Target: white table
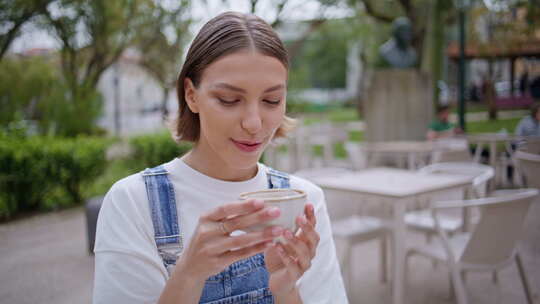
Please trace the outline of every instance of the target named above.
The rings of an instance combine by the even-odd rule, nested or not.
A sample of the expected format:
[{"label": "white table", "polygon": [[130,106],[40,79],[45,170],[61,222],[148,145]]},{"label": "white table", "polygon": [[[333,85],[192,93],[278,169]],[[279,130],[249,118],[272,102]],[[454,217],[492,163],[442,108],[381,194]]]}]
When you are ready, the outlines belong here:
[{"label": "white table", "polygon": [[367,170],[336,176],[316,178],[312,180],[327,192],[333,191],[344,192],[358,202],[374,198],[391,206],[393,212],[392,225],[394,246],[392,246],[393,270],[394,277],[393,290],[393,304],[399,304],[404,303],[404,269],[406,245],[406,226],[404,220],[405,213],[408,205],[411,206],[417,199],[427,199],[442,192],[455,191],[461,198],[465,188],[470,185],[471,181],[470,177],[456,175],[436,174],[422,174],[401,169],[387,168],[374,168]]},{"label": "white table", "polygon": [[[429,161],[429,158],[435,150],[442,150],[446,147],[436,142],[432,141],[388,141],[386,142],[377,142],[365,143],[362,145],[362,149],[367,152],[368,158],[368,164],[376,163],[377,158],[386,155],[390,155],[398,161],[398,166],[401,168],[407,168],[410,170],[416,170],[420,166],[426,165]],[[405,159],[407,163],[404,163]]]}]

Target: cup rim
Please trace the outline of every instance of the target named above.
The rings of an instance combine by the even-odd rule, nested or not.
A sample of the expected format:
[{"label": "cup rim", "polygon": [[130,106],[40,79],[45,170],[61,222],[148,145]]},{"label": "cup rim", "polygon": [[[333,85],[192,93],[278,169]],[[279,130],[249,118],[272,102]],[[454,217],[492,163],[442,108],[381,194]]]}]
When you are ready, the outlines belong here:
[{"label": "cup rim", "polygon": [[239,197],[244,200],[249,199],[247,196],[248,196],[255,193],[278,192],[292,191],[297,192],[297,194],[281,197],[260,198],[261,200],[266,201],[279,201],[292,200],[301,198],[305,198],[307,195],[304,190],[286,188],[288,189],[279,188],[281,189],[270,189],[257,191],[247,192],[241,193]]}]

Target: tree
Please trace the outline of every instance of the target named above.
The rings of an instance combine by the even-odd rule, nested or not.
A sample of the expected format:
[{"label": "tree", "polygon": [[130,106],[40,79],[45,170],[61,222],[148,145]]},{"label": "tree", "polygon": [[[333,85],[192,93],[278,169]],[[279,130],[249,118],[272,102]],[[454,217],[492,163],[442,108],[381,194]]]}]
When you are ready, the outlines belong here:
[{"label": "tree", "polygon": [[140,50],[142,55],[139,64],[153,76],[161,85],[163,92],[161,107],[162,114],[164,119],[168,117],[167,100],[170,90],[174,87],[178,70],[182,56],[183,50],[187,41],[190,36],[188,31],[192,21],[189,12],[190,1],[183,0],[178,2],[176,7],[165,7],[158,5],[154,6],[155,11],[149,15],[150,17],[137,35],[134,46]]},{"label": "tree", "polygon": [[95,131],[94,122],[100,113],[101,103],[97,92],[86,96],[94,102],[81,102],[75,103],[70,99],[67,85],[51,58],[34,56],[26,58],[6,58],[0,62],[0,118],[0,125],[9,127],[13,123],[24,121],[31,127],[33,132],[40,134],[67,136],[75,136],[82,133],[91,133]]},{"label": "tree", "polygon": [[2,59],[11,44],[20,34],[22,26],[27,23],[32,21],[37,16],[44,13],[46,11],[47,7],[53,0],[0,0],[0,61]]},{"label": "tree", "polygon": [[70,92],[74,102],[84,102],[84,94],[95,89],[103,72],[119,59],[126,48],[132,44],[138,32],[142,30],[147,17],[146,12],[152,11],[153,1],[149,0],[119,0],[115,1],[99,0],[86,1],[82,0],[56,0],[56,11],[46,10],[46,25],[61,44],[60,57],[62,73],[69,85]]}]

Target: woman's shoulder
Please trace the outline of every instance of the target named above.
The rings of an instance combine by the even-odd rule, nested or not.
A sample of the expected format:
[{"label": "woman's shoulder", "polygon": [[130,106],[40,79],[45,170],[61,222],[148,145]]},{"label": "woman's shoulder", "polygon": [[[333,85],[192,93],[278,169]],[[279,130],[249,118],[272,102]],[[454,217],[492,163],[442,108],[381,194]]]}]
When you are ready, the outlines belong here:
[{"label": "woman's shoulder", "polygon": [[131,192],[136,191],[141,189],[141,186],[143,189],[145,184],[143,178],[140,172],[137,172],[120,179],[113,184],[110,189],[109,192]]},{"label": "woman's shoulder", "polygon": [[136,206],[144,205],[145,202],[142,198],[146,199],[146,187],[143,178],[140,173],[134,173],[115,182],[108,191],[104,198],[103,207],[114,210],[129,210],[140,209]]}]

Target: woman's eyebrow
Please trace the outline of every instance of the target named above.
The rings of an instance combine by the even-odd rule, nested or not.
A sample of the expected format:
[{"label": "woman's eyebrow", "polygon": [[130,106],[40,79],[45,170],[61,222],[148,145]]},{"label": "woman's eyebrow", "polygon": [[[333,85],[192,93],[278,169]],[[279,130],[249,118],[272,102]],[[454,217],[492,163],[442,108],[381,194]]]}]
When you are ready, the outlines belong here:
[{"label": "woman's eyebrow", "polygon": [[[243,89],[226,83],[218,83],[214,85],[215,86],[213,87],[226,89],[239,92],[246,93],[246,90]],[[279,84],[268,88],[263,92],[266,93],[277,90],[282,89],[285,87],[283,84]]]}]

